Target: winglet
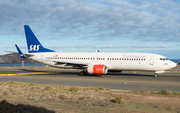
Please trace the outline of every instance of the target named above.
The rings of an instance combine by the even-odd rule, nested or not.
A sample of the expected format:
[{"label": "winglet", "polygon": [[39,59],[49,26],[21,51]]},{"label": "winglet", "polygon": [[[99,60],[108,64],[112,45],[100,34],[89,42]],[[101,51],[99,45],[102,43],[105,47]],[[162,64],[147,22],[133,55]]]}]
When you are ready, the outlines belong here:
[{"label": "winglet", "polygon": [[15,45],[17,50],[21,58],[26,58],[26,57],[19,48],[15,43]]}]

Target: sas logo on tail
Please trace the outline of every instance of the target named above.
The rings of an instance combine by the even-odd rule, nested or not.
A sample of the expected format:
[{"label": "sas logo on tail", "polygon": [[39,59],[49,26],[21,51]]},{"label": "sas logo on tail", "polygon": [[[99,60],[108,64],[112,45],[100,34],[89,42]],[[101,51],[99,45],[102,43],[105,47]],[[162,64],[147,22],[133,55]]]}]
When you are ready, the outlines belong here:
[{"label": "sas logo on tail", "polygon": [[39,46],[41,45],[30,45],[30,50],[28,51],[38,51],[39,50]]}]

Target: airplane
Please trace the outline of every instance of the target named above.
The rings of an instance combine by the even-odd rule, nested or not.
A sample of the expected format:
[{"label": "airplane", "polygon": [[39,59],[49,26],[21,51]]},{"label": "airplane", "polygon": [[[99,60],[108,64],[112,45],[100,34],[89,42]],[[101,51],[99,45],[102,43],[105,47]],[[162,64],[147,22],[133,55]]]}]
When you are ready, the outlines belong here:
[{"label": "airplane", "polygon": [[168,60],[165,56],[160,55],[151,53],[129,52],[56,52],[53,50],[43,47],[43,46],[37,38],[31,29],[28,25],[24,25],[25,34],[27,43],[28,52],[27,54],[23,54],[22,52],[16,44],[15,45],[20,57],[30,59],[36,62],[46,65],[59,68],[79,69],[82,70],[79,75],[94,74],[107,74],[108,72],[112,72],[133,71],[143,71],[154,72],[154,77],[158,77],[159,72],[160,73],[164,73],[166,69],[167,70],[173,68],[177,66],[177,64],[172,61]]}]

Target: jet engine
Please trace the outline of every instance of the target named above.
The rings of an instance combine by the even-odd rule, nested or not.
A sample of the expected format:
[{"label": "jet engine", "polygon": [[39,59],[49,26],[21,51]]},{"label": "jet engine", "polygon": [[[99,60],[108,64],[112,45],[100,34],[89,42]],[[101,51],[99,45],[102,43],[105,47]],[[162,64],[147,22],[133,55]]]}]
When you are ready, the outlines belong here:
[{"label": "jet engine", "polygon": [[103,65],[92,65],[88,66],[87,70],[89,74],[106,74],[107,72],[107,66]]}]

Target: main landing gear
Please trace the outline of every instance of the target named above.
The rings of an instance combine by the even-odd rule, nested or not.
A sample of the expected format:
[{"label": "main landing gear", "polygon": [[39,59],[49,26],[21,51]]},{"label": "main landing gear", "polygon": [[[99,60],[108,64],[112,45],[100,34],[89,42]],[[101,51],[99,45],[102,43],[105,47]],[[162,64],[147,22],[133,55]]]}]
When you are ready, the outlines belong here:
[{"label": "main landing gear", "polygon": [[87,74],[88,73],[84,70],[80,72],[81,77],[82,76]]}]

